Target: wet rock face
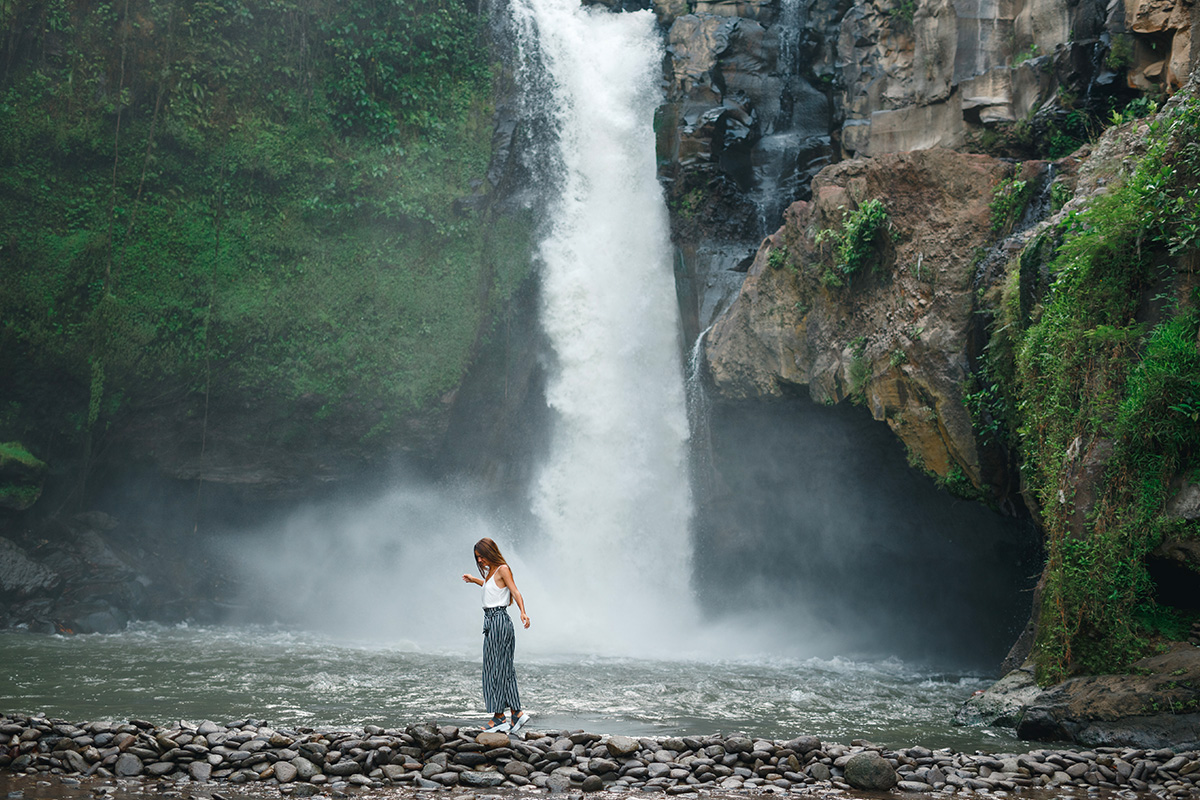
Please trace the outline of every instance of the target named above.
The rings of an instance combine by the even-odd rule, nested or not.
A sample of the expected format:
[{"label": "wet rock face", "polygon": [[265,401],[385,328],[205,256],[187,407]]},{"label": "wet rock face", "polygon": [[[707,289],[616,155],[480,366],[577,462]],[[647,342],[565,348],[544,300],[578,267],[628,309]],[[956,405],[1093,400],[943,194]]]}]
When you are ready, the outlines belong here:
[{"label": "wet rock face", "polygon": [[[1098,0],[1025,0],[1003,3],[980,0],[914,0],[910,3],[862,0],[850,4],[811,0],[764,2],[760,0],[659,0],[653,7],[668,37],[667,102],[663,109],[659,156],[671,196],[679,201],[717,175],[735,182],[742,192],[793,193],[788,199],[807,199],[806,183],[819,168],[835,157],[869,156],[937,147],[964,149],[977,147],[981,136],[1035,118],[1035,126],[1059,125],[1074,105],[1061,96],[1092,99],[1129,91],[1174,91],[1186,80],[1192,55],[1190,40],[1192,6],[1183,0],[1139,0],[1124,8]],[[791,142],[786,170],[797,184],[765,185],[763,167],[778,143],[770,138],[790,126],[802,144]],[[676,232],[691,236],[676,220]]]},{"label": "wet rock face", "polygon": [[30,558],[25,550],[9,539],[0,538],[0,595],[20,600],[50,591],[58,584],[60,578],[54,571],[45,565]]},{"label": "wet rock face", "polygon": [[[1200,648],[1180,643],[1172,651],[1133,663],[1130,675],[1089,676],[1071,679],[1043,691],[1034,684],[1028,666],[1012,672],[993,687],[968,701],[957,716],[964,723],[1014,725],[1023,738],[1048,741],[1072,741],[1085,746],[1118,746],[1155,750],[1160,748],[1193,749],[1200,747]],[[1142,790],[1155,773],[1142,768],[1141,784],[1131,784]],[[1161,769],[1170,772],[1181,766],[1164,764]]]},{"label": "wet rock face", "polygon": [[[15,532],[0,537],[0,627],[23,627],[40,633],[112,633],[124,629],[131,619],[140,618],[172,623],[191,618],[215,621],[217,613],[212,601],[203,599],[201,587],[211,582],[215,572],[197,567],[204,560],[193,557],[189,545],[156,532],[140,535],[122,526],[114,517],[98,512],[88,512],[68,518],[53,518],[19,537]],[[174,549],[176,555],[169,560],[158,555],[161,549]]]},{"label": "wet rock face", "polygon": [[806,193],[810,176],[831,160],[832,109],[827,92],[805,68],[813,61],[813,48],[804,19],[809,10],[804,0],[658,0],[654,8],[665,33],[667,58],[663,61],[666,99],[657,116],[659,172],[665,187],[680,261],[677,271],[685,338],[690,342],[724,309],[736,288],[746,261],[765,232],[776,227],[784,206]]}]

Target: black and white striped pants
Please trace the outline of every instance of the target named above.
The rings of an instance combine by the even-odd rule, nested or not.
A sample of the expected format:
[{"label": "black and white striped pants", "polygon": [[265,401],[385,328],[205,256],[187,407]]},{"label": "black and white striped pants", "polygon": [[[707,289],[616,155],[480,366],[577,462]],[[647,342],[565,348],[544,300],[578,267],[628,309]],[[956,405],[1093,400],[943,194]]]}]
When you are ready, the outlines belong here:
[{"label": "black and white striped pants", "polygon": [[505,606],[484,608],[484,631],[482,685],[487,711],[495,715],[502,714],[506,708],[517,710],[521,709],[514,666],[515,634],[513,624]]}]

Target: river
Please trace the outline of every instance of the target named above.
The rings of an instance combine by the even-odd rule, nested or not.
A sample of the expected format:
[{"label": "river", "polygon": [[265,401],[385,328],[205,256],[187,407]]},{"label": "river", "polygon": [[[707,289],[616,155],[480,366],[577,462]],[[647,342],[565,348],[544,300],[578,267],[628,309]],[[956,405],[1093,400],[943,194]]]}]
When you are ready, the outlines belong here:
[{"label": "river", "polygon": [[[474,725],[483,720],[478,653],[455,649],[423,650],[409,646],[339,640],[327,635],[260,626],[178,627],[139,624],[120,634],[59,637],[8,631],[0,633],[0,673],[6,677],[0,707],[11,712],[40,712],[72,721],[139,718],[163,725],[180,719],[225,722],[250,717],[283,727],[399,727],[425,720]],[[625,735],[692,735],[739,732],[782,740],[806,733],[846,744],[857,737],[892,746],[950,747],[962,751],[1024,750],[1008,730],[952,726],[951,717],[961,701],[988,684],[987,676],[975,674],[935,674],[895,660],[859,661],[842,658],[649,659],[524,652],[518,639],[518,676],[526,707],[535,715],[531,728],[545,730],[582,730]]]}]

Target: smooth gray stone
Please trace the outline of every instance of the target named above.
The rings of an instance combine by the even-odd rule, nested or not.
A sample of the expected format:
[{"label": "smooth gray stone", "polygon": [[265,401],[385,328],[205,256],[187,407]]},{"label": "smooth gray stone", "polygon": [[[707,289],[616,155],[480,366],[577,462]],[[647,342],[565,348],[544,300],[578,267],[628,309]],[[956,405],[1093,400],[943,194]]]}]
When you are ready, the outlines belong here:
[{"label": "smooth gray stone", "polygon": [[87,760],[78,752],[71,750],[63,751],[61,758],[69,772],[86,772],[89,767]]},{"label": "smooth gray stone", "polygon": [[620,766],[614,761],[601,758],[594,758],[589,761],[588,768],[593,775],[601,775],[612,772],[616,772]]},{"label": "smooth gray stone", "polygon": [[470,767],[475,767],[487,763],[489,759],[488,756],[478,752],[459,752],[454,756],[454,761],[459,764]]},{"label": "smooth gray stone", "polygon": [[599,791],[604,788],[604,780],[597,775],[589,775],[584,780],[582,786],[583,791],[589,793]]},{"label": "smooth gray stone", "polygon": [[487,788],[499,786],[504,783],[504,776],[496,771],[476,771],[472,770],[458,774],[460,784],[473,787]]},{"label": "smooth gray stone", "polygon": [[640,747],[639,741],[630,737],[624,736],[612,736],[607,740],[606,745],[609,752],[615,757],[622,758],[629,756],[637,752]]},{"label": "smooth gray stone", "polygon": [[297,771],[297,779],[305,782],[310,781],[316,776],[321,774],[321,770],[319,766],[303,756],[298,756],[290,761],[291,765],[295,767]]},{"label": "smooth gray stone", "polygon": [[140,758],[130,753],[123,753],[117,759],[114,770],[115,774],[119,777],[134,777],[142,774],[144,767]]},{"label": "smooth gray stone", "polygon": [[813,736],[800,736],[789,741],[784,745],[786,749],[790,749],[800,755],[805,755],[814,750],[819,750],[822,744],[820,738]]},{"label": "smooth gray stone", "polygon": [[551,793],[559,793],[567,791],[572,788],[572,784],[569,778],[565,774],[556,773],[549,776],[546,781],[546,786]]},{"label": "smooth gray stone", "polygon": [[906,780],[898,782],[895,787],[901,791],[912,792],[928,792],[932,791],[932,787],[928,784],[922,781]]},{"label": "smooth gray stone", "polygon": [[850,757],[845,766],[845,780],[853,787],[858,789],[878,791],[888,790],[895,786],[898,781],[898,777],[894,769],[889,762],[878,753],[873,751],[865,751]]},{"label": "smooth gray stone", "polygon": [[395,781],[403,777],[407,771],[402,765],[396,764],[385,764],[381,768],[385,776],[390,780]]},{"label": "smooth gray stone", "polygon": [[202,783],[209,782],[213,770],[213,766],[206,762],[198,761],[188,765],[188,772],[192,780]]},{"label": "smooth gray stone", "polygon": [[425,723],[418,725],[410,725],[405,731],[425,750],[435,750],[445,744],[447,737],[441,733],[438,727],[432,723]]},{"label": "smooth gray stone", "polygon": [[274,776],[280,784],[293,782],[297,777],[298,773],[297,767],[287,761],[278,761],[274,766]]}]

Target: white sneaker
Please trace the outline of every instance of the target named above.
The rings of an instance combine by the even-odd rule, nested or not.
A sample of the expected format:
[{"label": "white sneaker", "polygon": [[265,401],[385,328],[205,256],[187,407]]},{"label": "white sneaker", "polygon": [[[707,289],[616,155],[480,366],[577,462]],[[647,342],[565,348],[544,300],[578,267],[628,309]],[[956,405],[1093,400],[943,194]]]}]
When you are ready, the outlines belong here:
[{"label": "white sneaker", "polygon": [[502,718],[500,719],[493,718],[482,726],[482,730],[486,732],[495,732],[499,733],[508,732],[512,726],[508,720]]},{"label": "white sneaker", "polygon": [[531,720],[531,716],[528,712],[522,711],[515,715],[510,727],[510,731],[514,733],[527,724]]}]

